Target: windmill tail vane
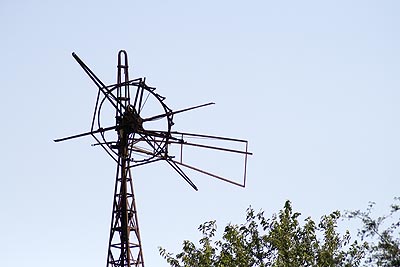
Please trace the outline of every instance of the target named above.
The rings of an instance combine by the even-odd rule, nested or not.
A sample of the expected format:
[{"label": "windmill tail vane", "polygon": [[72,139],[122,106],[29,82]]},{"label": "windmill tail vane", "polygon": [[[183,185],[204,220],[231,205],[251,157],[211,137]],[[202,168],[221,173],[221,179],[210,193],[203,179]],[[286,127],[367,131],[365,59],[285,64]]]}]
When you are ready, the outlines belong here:
[{"label": "windmill tail vane", "polygon": [[[101,146],[117,165],[112,217],[107,260],[107,266],[144,266],[143,256],[131,172],[131,168],[137,167],[160,161],[167,162],[193,189],[198,190],[184,170],[194,171],[240,187],[246,187],[247,157],[253,154],[248,151],[248,141],[240,139],[176,131],[172,131],[174,115],[213,105],[213,102],[203,104],[174,111],[165,104],[165,98],[156,92],[156,88],[146,85],[146,78],[137,78],[130,80],[128,72],[128,57],[126,51],[122,50],[118,52],[117,80],[115,84],[107,85],[101,81],[87,65],[80,59],[76,53],[72,53],[73,57],[98,88],[90,131],[53,140],[57,142],[61,142],[91,135],[95,140],[94,146]],[[201,151],[213,151],[238,156],[241,160],[243,175],[241,180],[233,180],[200,167],[195,163],[190,162],[189,158],[199,152],[189,152],[194,149]],[[114,114],[110,114],[110,110],[114,110]]]}]

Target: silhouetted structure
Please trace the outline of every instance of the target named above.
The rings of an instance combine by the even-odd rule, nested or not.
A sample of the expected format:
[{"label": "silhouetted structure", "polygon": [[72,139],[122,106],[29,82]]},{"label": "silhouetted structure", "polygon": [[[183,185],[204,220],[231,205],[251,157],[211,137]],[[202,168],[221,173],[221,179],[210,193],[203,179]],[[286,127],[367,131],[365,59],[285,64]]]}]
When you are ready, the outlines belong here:
[{"label": "silhouetted structure", "polygon": [[[90,135],[96,139],[94,146],[100,145],[117,164],[112,216],[108,249],[107,267],[116,266],[120,267],[131,266],[144,266],[143,254],[132,178],[130,168],[158,161],[165,161],[193,188],[197,190],[196,186],[180,167],[188,168],[238,186],[245,187],[247,158],[251,153],[247,151],[247,141],[238,139],[172,131],[173,115],[213,104],[209,103],[176,111],[172,111],[164,102],[165,98],[155,92],[155,88],[147,86],[144,78],[129,80],[127,53],[123,50],[118,52],[117,83],[106,86],[75,53],[71,54],[98,88],[98,92],[90,131],[72,136],[54,140],[58,142]],[[243,182],[239,183],[183,162],[183,146],[188,146],[215,150],[242,155],[244,160]],[[224,146],[217,146],[203,143],[204,140],[212,140],[229,144],[243,144],[245,149],[236,149]],[[106,127],[102,125],[102,119],[110,118],[102,112],[113,112],[115,117],[115,124]],[[180,161],[176,160],[176,156],[169,151],[169,146],[178,146]],[[188,139],[194,140],[189,143]]]}]

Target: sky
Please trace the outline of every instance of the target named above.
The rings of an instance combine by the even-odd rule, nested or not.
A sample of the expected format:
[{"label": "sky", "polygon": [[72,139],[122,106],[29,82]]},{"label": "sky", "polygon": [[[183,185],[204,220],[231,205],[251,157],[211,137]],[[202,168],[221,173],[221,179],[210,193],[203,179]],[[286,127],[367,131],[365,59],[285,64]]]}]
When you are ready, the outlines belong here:
[{"label": "sky", "polygon": [[[197,228],[204,221],[216,220],[220,230],[228,223],[243,223],[247,207],[264,210],[267,217],[279,211],[286,200],[291,200],[296,211],[316,219],[335,210],[364,209],[370,200],[377,202],[376,213],[382,215],[395,196],[399,196],[400,154],[399,102],[400,98],[400,3],[396,1],[343,0],[331,1],[270,1],[266,0],[234,1],[125,0],[109,1],[22,1],[1,0],[0,5],[0,82],[2,89],[0,108],[2,152],[0,167],[0,237],[0,255],[3,266],[105,266],[106,259],[116,165],[104,151],[91,145],[95,141],[89,137],[56,144],[53,139],[89,130],[97,90],[70,54],[75,51],[105,83],[115,83],[117,54],[121,48],[128,52],[131,77],[146,77],[148,84],[157,88],[158,93],[167,97],[165,103],[174,110],[209,102],[215,105],[175,116],[174,130],[233,137],[248,140],[252,155],[248,162],[247,186],[243,189],[196,173],[188,173],[199,189],[196,193],[169,167],[161,163],[133,169],[137,209],[146,266],[168,266],[158,253],[158,245],[172,252],[179,252],[183,240],[199,240]],[[217,162],[222,170],[230,170],[234,165],[212,154],[208,157],[198,157],[198,163]]]}]

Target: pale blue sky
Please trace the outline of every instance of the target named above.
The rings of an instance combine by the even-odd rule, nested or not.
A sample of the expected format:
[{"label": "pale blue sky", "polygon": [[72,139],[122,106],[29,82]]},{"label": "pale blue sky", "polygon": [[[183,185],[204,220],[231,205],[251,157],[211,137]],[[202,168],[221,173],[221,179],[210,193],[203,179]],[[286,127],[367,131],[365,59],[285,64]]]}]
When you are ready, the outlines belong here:
[{"label": "pale blue sky", "polygon": [[[400,75],[400,3],[396,1],[143,1],[18,1],[2,0],[0,4],[1,61],[0,79],[3,95],[0,99],[0,111],[2,149],[0,199],[0,256],[4,266],[85,266],[104,266],[106,258],[115,168],[114,164],[102,150],[89,146],[94,141],[89,138],[58,144],[52,143],[53,139],[89,129],[96,90],[70,55],[74,50],[107,84],[115,81],[117,51],[123,49],[128,51],[132,77],[146,76],[149,84],[156,87],[171,108],[176,109],[213,101],[216,105],[176,117],[174,129],[248,139],[250,150],[255,154],[249,159],[247,188],[241,189],[195,174],[190,176],[200,189],[196,193],[165,165],[160,164],[134,170],[137,201],[146,266],[166,266],[157,249],[160,244],[172,252],[178,251],[184,239],[198,240],[197,225],[216,218],[221,229],[228,222],[241,223],[247,206],[265,210],[268,215],[279,210],[286,199],[291,199],[296,210],[316,218],[334,210],[357,209],[365,207],[368,201],[377,201],[383,209],[399,193],[400,129],[399,125]],[[229,169],[229,163],[221,161],[221,165]]]}]

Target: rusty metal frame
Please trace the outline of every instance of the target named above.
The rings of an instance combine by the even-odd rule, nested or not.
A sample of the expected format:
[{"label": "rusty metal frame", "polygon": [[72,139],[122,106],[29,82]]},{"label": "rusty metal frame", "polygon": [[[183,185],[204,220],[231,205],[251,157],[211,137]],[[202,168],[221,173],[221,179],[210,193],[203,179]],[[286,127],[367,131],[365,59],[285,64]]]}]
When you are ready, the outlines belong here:
[{"label": "rusty metal frame", "polygon": [[[167,162],[193,189],[198,190],[196,186],[182,168],[190,169],[203,174],[240,187],[246,187],[247,159],[252,153],[248,151],[248,142],[245,140],[218,136],[172,131],[174,115],[215,104],[211,102],[174,111],[164,103],[165,98],[157,93],[155,88],[148,86],[145,78],[137,78],[129,81],[128,66],[128,59],[126,51],[122,50],[118,52],[117,83],[106,86],[75,53],[71,54],[84,71],[98,88],[93,114],[90,131],[54,140],[56,142],[65,141],[90,135],[97,141],[92,146],[101,146],[106,152],[117,164],[113,204],[107,260],[107,267],[144,266],[144,262],[134,191],[131,168],[161,161]],[[234,153],[244,157],[243,179],[240,183],[223,176],[215,174],[184,162],[183,157],[183,148],[186,146],[196,147],[200,149],[216,150],[228,153]],[[143,119],[141,113],[150,96],[161,106],[163,113],[154,115]],[[115,111],[115,125],[104,127],[101,120],[102,116],[101,112],[106,104],[111,104]],[[189,138],[196,138],[222,141],[226,143],[243,143],[246,147],[242,150],[226,146],[216,146],[193,141],[189,142]],[[157,120],[164,120],[165,129],[155,130],[146,130],[145,123]],[[178,155],[172,155],[167,148],[172,145],[177,145],[181,148]],[[109,134],[112,130],[116,132],[116,138],[109,140]],[[180,155],[180,160],[175,160]]]}]

